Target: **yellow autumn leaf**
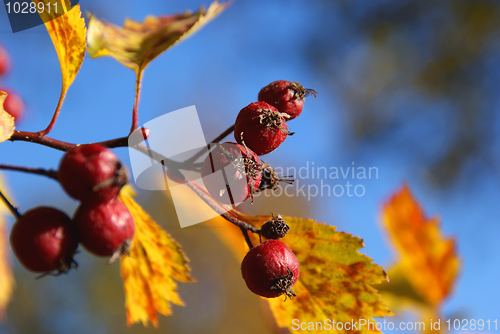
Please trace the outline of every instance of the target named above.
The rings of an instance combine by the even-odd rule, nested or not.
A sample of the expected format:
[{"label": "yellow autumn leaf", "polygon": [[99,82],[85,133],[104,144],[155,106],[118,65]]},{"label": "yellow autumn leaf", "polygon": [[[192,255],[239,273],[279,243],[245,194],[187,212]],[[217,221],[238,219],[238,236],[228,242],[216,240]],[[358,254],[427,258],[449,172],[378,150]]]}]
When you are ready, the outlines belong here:
[{"label": "yellow autumn leaf", "polygon": [[[76,5],[72,8],[69,0],[63,0],[59,2],[63,8],[57,10],[67,12],[63,15],[54,11],[44,11],[39,14],[45,25],[53,43],[59,60],[62,77],[62,87],[60,97],[52,120],[47,129],[40,133],[47,134],[53,125],[58,115],[68,89],[74,80],[83,62],[86,48],[86,31],[84,19],[81,16],[80,6]],[[53,0],[31,0],[36,4],[43,3],[45,8],[52,6]]]},{"label": "yellow autumn leaf", "polygon": [[188,264],[188,260],[175,240],[165,231],[153,221],[151,217],[134,201],[135,194],[130,186],[125,186],[118,197],[127,207],[131,213],[135,224],[135,233],[131,246],[129,256],[122,256],[120,260],[121,268],[121,274],[124,284],[126,316],[128,326],[141,321],[146,326],[150,321],[156,328],[158,325],[158,313],[168,316],[172,314],[171,303],[178,305],[184,305],[177,292],[177,282],[193,282]]},{"label": "yellow autumn leaf", "polygon": [[11,137],[13,133],[15,128],[14,123],[14,117],[13,117],[4,110],[3,105],[8,94],[5,92],[0,90],[0,142],[7,140]]},{"label": "yellow autumn leaf", "polygon": [[165,16],[147,16],[142,23],[129,19],[125,20],[122,28],[99,20],[92,15],[88,24],[88,53],[93,58],[108,55],[113,57],[121,63],[137,72],[142,71],[154,58],[193,33],[220,14],[226,8],[227,3],[221,4],[215,0],[206,11],[202,8],[196,13],[187,12]]},{"label": "yellow autumn leaf", "polygon": [[429,219],[424,215],[423,209],[411,194],[409,187],[405,185],[402,190],[393,195],[389,202],[384,205],[382,219],[391,241],[396,249],[399,257],[399,264],[407,279],[422,298],[434,308],[438,307],[451,292],[460,268],[460,261],[455,249],[455,240],[451,238],[445,238],[442,234],[437,217]]},{"label": "yellow autumn leaf", "polygon": [[[283,302],[283,298],[264,299],[268,301],[277,323],[281,327],[287,327],[294,332],[303,332],[294,328],[293,320],[298,318],[300,322],[311,323],[321,322],[328,319],[347,324],[357,323],[357,330],[337,330],[336,333],[371,333],[380,331],[368,329],[367,325],[360,328],[359,323],[360,319],[373,321],[373,317],[392,316],[391,312],[372,285],[381,283],[387,279],[384,269],[373,263],[369,257],[358,252],[364,245],[362,240],[344,232],[337,232],[335,227],[321,223],[317,223],[313,220],[288,217],[283,217],[290,227],[290,231],[282,240],[296,255],[300,264],[300,276],[293,289],[297,296],[290,301]],[[227,222],[227,227],[221,228],[218,223],[212,230],[223,239],[235,252],[241,260],[248,250],[239,229]],[[248,216],[232,211],[244,220],[259,228],[270,216]],[[259,237],[253,234],[251,238],[254,245],[259,243]],[[304,330],[308,333],[317,333],[313,330]]]},{"label": "yellow autumn leaf", "polygon": [[[14,276],[13,275],[10,260],[8,236],[7,231],[7,227],[5,223],[5,217],[10,214],[3,201],[0,201],[0,322],[6,319],[6,309],[12,295],[15,284]],[[0,189],[5,192],[5,189],[1,174],[0,175]]]}]

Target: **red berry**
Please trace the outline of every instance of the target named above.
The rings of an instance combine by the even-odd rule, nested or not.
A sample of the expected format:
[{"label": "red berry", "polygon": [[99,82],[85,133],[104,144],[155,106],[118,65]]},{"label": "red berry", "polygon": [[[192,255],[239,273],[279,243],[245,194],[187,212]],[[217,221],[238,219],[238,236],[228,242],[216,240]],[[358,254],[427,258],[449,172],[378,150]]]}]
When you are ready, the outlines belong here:
[{"label": "red berry", "polygon": [[74,262],[72,258],[78,245],[78,239],[70,218],[64,213],[56,209],[48,207],[36,207],[23,214],[15,223],[12,228],[10,236],[10,242],[14,253],[21,264],[29,270],[36,272],[50,272],[56,270],[60,273],[70,269]]},{"label": "red berry", "polygon": [[293,252],[283,243],[277,240],[269,240],[251,249],[246,255],[242,262],[241,269],[243,278],[249,290],[258,295],[268,298],[273,298],[285,294],[289,297],[295,296],[291,288],[296,282],[299,276],[299,264],[297,259]]},{"label": "red berry", "polygon": [[303,104],[306,96],[310,95],[316,96],[316,91],[309,89],[305,89],[299,82],[291,82],[284,80],[279,80],[273,82],[261,89],[258,95],[258,100],[266,102],[279,110],[279,112],[288,114],[290,117],[286,119],[288,120],[294,119],[301,114],[303,108]]},{"label": "red berry", "polygon": [[80,205],[74,215],[73,219],[80,237],[80,243],[90,252],[98,256],[110,256],[115,255],[115,252],[120,254],[127,250],[130,243],[133,237],[135,229],[133,219],[128,209],[119,199],[114,199],[109,201],[100,203],[93,202],[83,203]]},{"label": "red berry", "polygon": [[293,133],[289,132],[285,119],[282,114],[280,114],[276,108],[264,102],[256,102],[250,104],[241,110],[238,115],[235,124],[234,135],[237,142],[243,145],[243,142],[258,155],[263,155],[271,152],[281,145],[288,135]]},{"label": "red berry", "polygon": [[97,202],[104,202],[115,198],[122,187],[128,182],[128,178],[126,169],[121,163],[113,152],[99,144],[88,144],[76,147],[65,154],[60,163],[58,174],[59,181],[64,189],[71,197],[86,202],[94,201]]},{"label": "red berry", "polygon": [[3,88],[0,90],[4,90],[8,95],[4,102],[3,106],[4,110],[12,116],[13,116],[16,122],[18,122],[22,117],[24,113],[25,107],[24,101],[23,100],[18,94],[14,92],[9,89],[5,89]]},{"label": "red berry", "polygon": [[4,75],[9,69],[10,67],[10,58],[6,50],[0,45],[0,76]]},{"label": "red berry", "polygon": [[201,175],[205,186],[212,197],[222,203],[236,205],[250,198],[258,188],[261,181],[260,161],[257,155],[245,146],[234,143],[223,143],[212,150],[204,161],[201,170]]},{"label": "red berry", "polygon": [[268,221],[263,224],[260,230],[260,235],[267,239],[279,239],[284,237],[289,231],[289,227],[285,220],[279,215],[275,216],[273,215],[272,219]]}]

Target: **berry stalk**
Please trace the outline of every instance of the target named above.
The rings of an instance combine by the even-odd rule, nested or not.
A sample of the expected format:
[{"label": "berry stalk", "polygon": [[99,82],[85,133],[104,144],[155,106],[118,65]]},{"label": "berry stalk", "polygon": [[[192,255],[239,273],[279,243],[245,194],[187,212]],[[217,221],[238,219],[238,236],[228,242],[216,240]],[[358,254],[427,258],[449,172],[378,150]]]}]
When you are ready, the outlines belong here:
[{"label": "berry stalk", "polygon": [[183,162],[187,163],[192,163],[195,161],[210,149],[210,145],[218,143],[223,139],[233,132],[234,130],[235,125],[233,124],[227,129],[213,140],[207,145],[207,148],[204,148],[197,152],[191,157]]}]

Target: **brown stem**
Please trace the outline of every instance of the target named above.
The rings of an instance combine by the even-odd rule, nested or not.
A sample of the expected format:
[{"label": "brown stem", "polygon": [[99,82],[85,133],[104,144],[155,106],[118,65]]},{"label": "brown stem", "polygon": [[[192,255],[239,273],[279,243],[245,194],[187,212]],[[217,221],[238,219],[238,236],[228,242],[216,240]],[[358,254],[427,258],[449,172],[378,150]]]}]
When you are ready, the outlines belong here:
[{"label": "brown stem", "polygon": [[4,202],[5,204],[9,209],[15,218],[17,219],[21,217],[21,215],[18,210],[7,198],[3,193],[4,192],[0,191],[0,197]]},{"label": "brown stem", "polygon": [[210,149],[210,144],[217,143],[218,143],[232,132],[234,131],[235,124],[234,126],[234,124],[231,126],[213,140],[207,146],[207,148],[204,148],[195,153],[193,156],[183,162],[187,163],[192,163]]},{"label": "brown stem", "polygon": [[29,173],[46,176],[55,180],[58,180],[57,171],[53,170],[48,170],[41,168],[36,168],[17,166],[2,164],[0,164],[0,169],[18,171]]}]

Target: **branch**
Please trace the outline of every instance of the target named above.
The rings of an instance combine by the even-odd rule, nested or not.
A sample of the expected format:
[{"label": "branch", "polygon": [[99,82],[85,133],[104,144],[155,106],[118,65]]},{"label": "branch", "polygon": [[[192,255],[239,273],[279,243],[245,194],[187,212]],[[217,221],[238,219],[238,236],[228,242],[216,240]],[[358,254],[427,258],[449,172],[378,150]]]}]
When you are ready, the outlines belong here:
[{"label": "branch", "polygon": [[156,161],[161,163],[165,167],[170,169],[170,172],[173,177],[178,179],[192,190],[209,206],[218,214],[228,221],[239,227],[254,233],[259,233],[260,230],[232,215],[227,211],[223,209],[208,195],[201,190],[194,182],[187,180],[177,167],[176,164],[183,164],[171,160],[154,151],[142,144],[139,144],[132,147],[149,156]]},{"label": "branch", "polygon": [[63,151],[67,151],[75,147],[77,145],[57,140],[49,137],[43,136],[41,134],[33,132],[18,131],[14,131],[13,135],[8,139],[11,141],[23,141],[35,143]]},{"label": "branch", "polygon": [[2,164],[0,164],[0,169],[18,171],[29,173],[46,176],[55,180],[58,180],[57,171],[53,170],[48,170],[41,168],[36,168],[17,166]]}]

